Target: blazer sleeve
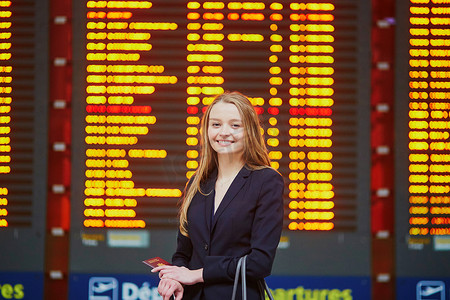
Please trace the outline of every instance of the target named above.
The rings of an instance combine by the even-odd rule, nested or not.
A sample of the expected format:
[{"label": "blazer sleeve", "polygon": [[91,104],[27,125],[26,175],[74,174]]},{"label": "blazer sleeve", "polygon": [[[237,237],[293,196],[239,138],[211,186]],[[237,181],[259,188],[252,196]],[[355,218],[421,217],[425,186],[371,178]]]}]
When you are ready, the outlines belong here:
[{"label": "blazer sleeve", "polygon": [[190,238],[185,236],[178,230],[177,241],[177,248],[172,258],[172,264],[176,266],[180,266],[188,267],[188,265],[192,255],[192,243]]},{"label": "blazer sleeve", "polygon": [[[252,279],[260,279],[270,275],[277,247],[280,239],[283,222],[283,198],[284,182],[282,176],[277,172],[271,169],[267,169],[261,181],[255,216],[251,230],[251,248],[247,258],[247,276]],[[204,265],[203,274],[205,282],[216,282],[231,281],[234,279],[237,263],[240,257],[210,256],[206,256]]]}]

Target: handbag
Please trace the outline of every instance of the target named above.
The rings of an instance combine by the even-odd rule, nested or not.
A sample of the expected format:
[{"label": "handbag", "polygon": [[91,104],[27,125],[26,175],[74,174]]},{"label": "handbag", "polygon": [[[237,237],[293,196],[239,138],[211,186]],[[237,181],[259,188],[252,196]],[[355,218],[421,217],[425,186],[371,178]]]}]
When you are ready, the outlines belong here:
[{"label": "handbag", "polygon": [[[233,300],[235,300],[239,279],[239,277],[241,277],[242,285],[241,283],[242,289],[242,300],[247,300],[246,276],[246,262],[247,254],[239,259],[237,266],[236,271],[233,288],[232,299]],[[261,300],[265,300],[265,294],[266,292],[270,300],[274,300],[273,296],[265,280],[266,279],[262,279],[257,281],[259,291],[261,296]]]}]

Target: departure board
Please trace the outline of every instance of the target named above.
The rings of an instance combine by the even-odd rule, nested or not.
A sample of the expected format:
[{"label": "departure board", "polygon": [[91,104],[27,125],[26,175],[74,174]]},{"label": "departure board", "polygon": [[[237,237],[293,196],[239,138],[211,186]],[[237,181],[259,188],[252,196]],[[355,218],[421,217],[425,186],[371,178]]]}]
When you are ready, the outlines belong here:
[{"label": "departure board", "polygon": [[[162,232],[175,232],[178,225],[177,206],[186,183],[198,167],[200,122],[203,112],[218,93],[237,90],[248,96],[259,115],[272,164],[284,177],[286,185],[284,198],[285,206],[284,231],[294,236],[303,232],[353,234],[354,249],[367,248],[369,244],[356,242],[369,227],[369,143],[370,81],[369,42],[362,30],[367,28],[368,10],[357,1],[204,1],[74,1],[74,27],[73,134],[71,229],[78,233],[72,237],[72,244],[98,255],[102,248],[153,247],[152,238]],[[72,259],[74,271],[90,267],[85,255],[75,250]]]},{"label": "departure board", "polygon": [[83,85],[87,91],[83,96],[84,121],[80,127],[83,131],[85,147],[81,150],[83,158],[79,165],[83,171],[84,185],[80,204],[83,208],[83,227],[88,228],[145,228],[149,226],[173,226],[176,213],[176,204],[182,193],[186,176],[178,171],[186,168],[186,151],[184,125],[186,118],[186,105],[181,105],[185,100],[176,84],[186,80],[179,77],[185,72],[184,41],[180,26],[162,12],[172,10],[171,4],[156,5],[148,1],[86,1],[84,49],[85,57]]},{"label": "departure board", "polygon": [[[47,115],[46,111],[47,95],[47,74],[46,33],[39,31],[39,20],[45,20],[46,12],[36,12],[36,6],[46,7],[44,1],[33,1],[19,0],[17,1],[0,1],[0,238],[2,242],[2,254],[0,260],[2,271],[43,270],[43,250],[45,230],[47,149]],[[39,68],[40,78],[36,73]]]},{"label": "departure board", "polygon": [[[412,0],[401,8],[405,13],[405,17],[400,17],[400,28],[408,38],[399,41],[399,70],[398,99],[397,110],[406,114],[399,113],[398,131],[402,136],[398,143],[401,154],[397,160],[398,195],[397,202],[397,228],[400,240],[398,250],[400,274],[428,276],[447,275],[445,271],[439,268],[432,269],[427,266],[450,261],[450,215],[450,140],[449,136],[450,90],[450,33],[449,29],[450,19],[450,2],[438,0],[424,1]],[[419,264],[408,264],[407,260],[413,257],[421,257]]]},{"label": "departure board", "polygon": [[29,1],[0,1],[0,8],[0,146],[0,228],[17,227],[31,227],[33,222],[33,179],[35,138],[34,134],[36,101],[35,96],[35,71],[36,65],[35,42],[32,38],[36,36],[34,24],[34,3]]},{"label": "departure board", "polygon": [[[33,86],[32,77],[20,76],[20,59],[31,54],[33,48],[29,46],[30,41],[26,38],[26,34],[20,34],[20,24],[13,23],[13,8],[11,1],[3,1],[1,16],[1,52],[0,57],[2,64],[0,81],[1,85],[0,128],[0,174],[5,180],[1,180],[0,195],[0,227],[19,225],[31,226],[31,222],[32,168],[30,153],[32,153],[32,137],[33,117],[26,113],[32,109],[32,94],[26,94],[20,91],[20,82],[25,85]],[[28,59],[28,73],[33,73],[33,61]],[[29,49],[29,53],[20,53],[22,48]],[[13,57],[13,50],[17,51]],[[15,109],[12,109],[13,104]]]},{"label": "departure board", "polygon": [[[0,161],[0,174],[11,174],[11,136],[11,115],[10,117],[12,99],[11,95],[12,89],[11,82],[12,84],[11,48],[12,24],[11,20],[12,12],[11,7],[11,2],[3,4],[4,8],[2,19],[1,26],[4,31],[1,37],[2,41],[1,46],[1,52],[0,56],[3,63],[0,70],[2,74],[0,81],[2,84],[1,90],[0,111],[1,115],[0,120],[1,127],[0,128],[0,154],[1,152]],[[7,186],[2,186],[0,189],[0,194],[2,197],[0,201],[1,208],[0,211],[0,227],[7,227],[8,223],[6,219],[8,212],[7,206],[8,202],[7,196],[9,192]]]},{"label": "departure board", "polygon": [[286,229],[291,230],[355,230],[357,226],[356,166],[357,126],[357,88],[353,84],[358,60],[349,58],[356,33],[346,26],[347,20],[335,20],[340,8],[332,3],[306,3],[248,2],[192,1],[184,4],[143,1],[86,1],[83,42],[83,92],[79,110],[85,116],[78,127],[84,129],[80,134],[84,141],[81,146],[84,184],[82,196],[84,228],[142,228],[175,224],[176,212],[175,205],[181,195],[185,182],[197,168],[199,151],[198,130],[202,112],[215,96],[225,90],[238,90],[248,95],[260,115],[273,166],[285,176],[287,181],[286,210]]},{"label": "departure board", "polygon": [[444,1],[434,1],[425,6],[420,3],[411,5],[410,32],[410,64],[409,125],[409,176],[410,230],[410,236],[450,235],[450,144],[449,134],[450,124],[449,118],[450,104],[450,60],[449,43],[450,33],[447,28],[450,23],[450,15],[449,8]]}]

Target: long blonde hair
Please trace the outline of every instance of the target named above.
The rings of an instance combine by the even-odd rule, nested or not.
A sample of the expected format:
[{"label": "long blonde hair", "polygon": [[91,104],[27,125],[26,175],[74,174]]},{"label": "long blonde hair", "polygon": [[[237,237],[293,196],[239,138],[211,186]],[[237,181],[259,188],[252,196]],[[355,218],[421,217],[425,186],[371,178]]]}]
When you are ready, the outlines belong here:
[{"label": "long blonde hair", "polygon": [[183,235],[188,236],[187,223],[187,212],[193,198],[197,192],[204,194],[200,186],[210,175],[213,170],[217,167],[217,154],[210,145],[207,133],[210,113],[213,106],[219,102],[234,104],[238,110],[242,120],[245,132],[244,137],[244,150],[243,157],[246,167],[252,170],[260,169],[270,167],[270,161],[257,114],[249,99],[244,95],[236,91],[234,92],[225,92],[217,96],[209,106],[203,116],[200,131],[201,139],[200,141],[201,149],[199,165],[191,180],[190,180],[185,189],[185,194],[181,204],[179,215],[180,225],[180,231]]}]

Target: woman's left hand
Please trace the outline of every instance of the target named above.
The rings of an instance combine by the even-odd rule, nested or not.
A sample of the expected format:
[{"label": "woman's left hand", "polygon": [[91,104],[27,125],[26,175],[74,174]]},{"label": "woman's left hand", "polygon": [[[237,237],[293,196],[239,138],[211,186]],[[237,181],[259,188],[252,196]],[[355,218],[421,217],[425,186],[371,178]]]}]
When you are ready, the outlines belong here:
[{"label": "woman's left hand", "polygon": [[203,281],[203,269],[191,270],[185,267],[171,266],[162,266],[154,268],[150,271],[154,273],[159,271],[159,277],[162,279],[172,279],[177,281],[185,285],[192,285]]},{"label": "woman's left hand", "polygon": [[184,289],[180,282],[170,279],[161,279],[158,286],[158,292],[162,297],[164,300],[168,300],[172,299],[172,296],[174,296],[175,300],[181,300],[183,296]]}]

